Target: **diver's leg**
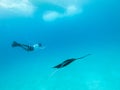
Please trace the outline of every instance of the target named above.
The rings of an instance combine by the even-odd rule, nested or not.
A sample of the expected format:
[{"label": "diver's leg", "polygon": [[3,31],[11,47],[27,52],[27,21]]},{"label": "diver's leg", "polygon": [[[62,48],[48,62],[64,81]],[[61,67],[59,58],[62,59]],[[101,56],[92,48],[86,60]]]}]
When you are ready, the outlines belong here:
[{"label": "diver's leg", "polygon": [[27,51],[33,51],[34,49],[34,47],[32,46],[27,45],[18,43],[15,41],[14,41],[11,46],[14,47],[20,47]]},{"label": "diver's leg", "polygon": [[34,49],[34,47],[27,45],[23,44],[22,43],[20,47],[27,51],[33,51]]},{"label": "diver's leg", "polygon": [[28,51],[29,47],[28,45],[23,44],[22,43],[20,47],[27,51]]}]

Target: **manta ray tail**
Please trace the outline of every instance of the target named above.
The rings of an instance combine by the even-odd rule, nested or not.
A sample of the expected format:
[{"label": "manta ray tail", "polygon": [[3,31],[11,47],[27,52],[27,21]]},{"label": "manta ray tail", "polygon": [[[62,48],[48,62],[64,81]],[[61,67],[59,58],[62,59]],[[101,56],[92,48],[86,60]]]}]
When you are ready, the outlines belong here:
[{"label": "manta ray tail", "polygon": [[57,72],[60,70],[58,69],[57,69],[51,73],[49,77],[50,78]]},{"label": "manta ray tail", "polygon": [[90,55],[91,55],[93,54],[88,54],[79,58],[76,59],[82,59]]}]

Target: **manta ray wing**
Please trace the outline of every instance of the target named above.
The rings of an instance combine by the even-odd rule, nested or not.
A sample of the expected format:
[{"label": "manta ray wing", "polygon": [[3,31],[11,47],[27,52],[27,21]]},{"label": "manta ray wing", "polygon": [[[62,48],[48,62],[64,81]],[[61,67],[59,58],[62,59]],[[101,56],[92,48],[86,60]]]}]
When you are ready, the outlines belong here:
[{"label": "manta ray wing", "polygon": [[69,59],[67,60],[66,60],[63,62],[53,67],[54,68],[62,68],[68,65],[77,59]]},{"label": "manta ray wing", "polygon": [[80,59],[82,59],[92,54],[88,54],[79,58],[74,58],[68,59],[57,65],[52,68],[62,68],[68,65],[74,61]]}]

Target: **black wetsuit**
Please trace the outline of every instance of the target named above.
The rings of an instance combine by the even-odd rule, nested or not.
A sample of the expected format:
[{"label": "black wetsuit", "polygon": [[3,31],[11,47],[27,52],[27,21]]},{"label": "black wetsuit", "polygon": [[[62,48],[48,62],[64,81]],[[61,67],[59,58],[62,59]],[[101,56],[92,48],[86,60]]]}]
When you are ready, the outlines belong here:
[{"label": "black wetsuit", "polygon": [[29,45],[28,45],[17,43],[15,40],[12,45],[12,47],[20,47],[27,51],[33,51],[34,49],[34,47]]},{"label": "black wetsuit", "polygon": [[34,49],[34,47],[33,46],[21,44],[20,47],[22,47],[24,50],[29,51],[33,51]]}]

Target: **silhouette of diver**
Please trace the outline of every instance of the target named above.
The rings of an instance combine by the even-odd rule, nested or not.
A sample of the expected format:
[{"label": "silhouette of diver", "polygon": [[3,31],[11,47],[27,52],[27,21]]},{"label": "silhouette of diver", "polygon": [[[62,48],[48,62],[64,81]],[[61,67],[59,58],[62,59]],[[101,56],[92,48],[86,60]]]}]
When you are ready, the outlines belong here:
[{"label": "silhouette of diver", "polygon": [[88,54],[79,58],[74,58],[68,59],[57,65],[52,68],[58,68],[56,69],[61,68],[62,68],[68,65],[74,61],[80,59],[82,59],[92,54]]},{"label": "silhouette of diver", "polygon": [[40,43],[32,45],[29,45],[21,44],[15,41],[13,41],[12,46],[13,47],[20,47],[27,51],[34,51],[35,48],[42,47],[42,44]]}]

